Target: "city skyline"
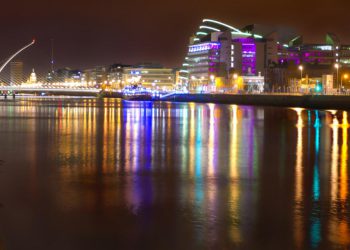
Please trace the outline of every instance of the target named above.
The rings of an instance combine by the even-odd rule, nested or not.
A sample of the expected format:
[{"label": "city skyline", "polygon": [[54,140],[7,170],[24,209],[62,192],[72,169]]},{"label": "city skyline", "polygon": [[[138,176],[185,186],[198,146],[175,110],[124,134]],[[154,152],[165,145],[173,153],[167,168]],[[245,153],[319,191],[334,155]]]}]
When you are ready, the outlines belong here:
[{"label": "city skyline", "polygon": [[[293,27],[299,33],[304,34],[305,40],[311,42],[317,42],[322,40],[325,33],[330,31],[335,33],[345,42],[349,42],[350,36],[342,19],[346,12],[348,3],[330,5],[324,1],[311,1],[301,5],[302,1],[293,2],[288,8],[288,12],[281,10],[277,1],[272,0],[252,5],[241,1],[234,3],[224,2],[214,6],[210,3],[181,2],[167,6],[161,2],[155,2],[113,3],[107,0],[99,5],[75,1],[71,3],[62,0],[59,5],[49,6],[41,1],[31,2],[19,10],[16,1],[7,4],[7,10],[1,18],[4,23],[17,11],[17,18],[12,20],[9,24],[3,26],[3,36],[0,54],[2,60],[28,40],[35,37],[38,41],[35,47],[25,53],[20,57],[30,69],[35,67],[40,72],[46,72],[49,68],[51,39],[55,40],[55,62],[57,67],[84,68],[115,63],[135,64],[141,62],[157,62],[169,67],[179,67],[187,51],[188,38],[198,26],[203,18],[211,18],[231,24],[239,28],[251,23],[282,25]],[[302,20],[296,17],[306,15],[311,17]],[[169,15],[182,18],[170,19]]]}]

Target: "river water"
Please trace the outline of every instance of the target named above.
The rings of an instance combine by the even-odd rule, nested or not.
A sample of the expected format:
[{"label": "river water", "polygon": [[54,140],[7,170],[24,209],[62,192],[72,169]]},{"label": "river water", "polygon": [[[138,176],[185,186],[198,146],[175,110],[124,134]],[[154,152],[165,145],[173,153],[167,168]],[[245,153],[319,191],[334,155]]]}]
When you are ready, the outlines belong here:
[{"label": "river water", "polygon": [[342,111],[323,111],[286,108],[163,102],[127,102],[116,99],[52,98],[22,98],[14,100],[0,100],[0,221],[0,249],[207,249],[348,249],[350,245],[349,166],[349,113]]}]

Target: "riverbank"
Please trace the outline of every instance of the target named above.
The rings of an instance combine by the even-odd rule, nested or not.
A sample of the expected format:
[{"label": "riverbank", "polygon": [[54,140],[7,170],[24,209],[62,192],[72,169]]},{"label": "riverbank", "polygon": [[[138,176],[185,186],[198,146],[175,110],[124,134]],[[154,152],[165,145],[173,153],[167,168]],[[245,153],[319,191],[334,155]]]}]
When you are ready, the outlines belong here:
[{"label": "riverbank", "polygon": [[163,101],[184,102],[210,103],[225,104],[249,105],[260,106],[268,106],[291,107],[299,107],[315,109],[335,109],[350,110],[350,96],[341,96],[319,95],[288,95],[274,94],[270,95],[268,94],[250,95],[246,94],[242,95],[230,94],[176,94],[162,99]]}]

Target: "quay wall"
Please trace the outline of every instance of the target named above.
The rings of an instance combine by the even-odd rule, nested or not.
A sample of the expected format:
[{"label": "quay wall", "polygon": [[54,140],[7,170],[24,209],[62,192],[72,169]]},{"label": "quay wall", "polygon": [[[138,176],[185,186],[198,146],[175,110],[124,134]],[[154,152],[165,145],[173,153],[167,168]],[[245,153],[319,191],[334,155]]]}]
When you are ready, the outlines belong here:
[{"label": "quay wall", "polygon": [[273,95],[266,94],[250,95],[246,94],[242,95],[228,94],[175,94],[175,95],[167,97],[161,100],[167,101],[180,102],[214,103],[221,104],[251,105],[266,106],[295,107],[299,107],[315,109],[335,109],[350,110],[350,96],[326,95],[281,95],[271,94]]}]

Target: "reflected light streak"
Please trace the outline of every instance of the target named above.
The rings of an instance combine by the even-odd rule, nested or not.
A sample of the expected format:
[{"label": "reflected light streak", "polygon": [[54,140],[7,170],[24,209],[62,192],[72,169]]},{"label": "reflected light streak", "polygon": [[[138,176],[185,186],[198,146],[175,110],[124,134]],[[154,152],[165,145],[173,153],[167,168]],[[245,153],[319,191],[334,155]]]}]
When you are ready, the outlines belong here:
[{"label": "reflected light streak", "polygon": [[238,178],[237,158],[237,132],[238,116],[237,118],[238,107],[237,105],[233,105],[232,108],[232,122],[231,127],[232,125],[231,138],[231,144],[230,142],[231,148],[231,152],[230,156],[231,164],[230,163],[231,168],[230,175],[232,179],[234,179]]},{"label": "reflected light streak", "polygon": [[315,127],[315,156],[314,175],[313,188],[314,200],[318,201],[320,196],[320,185],[319,168],[318,163],[319,165],[319,158],[320,138],[320,129],[321,125],[320,122],[319,115],[318,111],[315,111],[315,117],[316,115],[314,127]]},{"label": "reflected light streak", "polygon": [[182,111],[182,119],[183,117],[182,126],[182,141],[183,139],[182,146],[182,170],[183,174],[186,174],[186,168],[188,164],[188,160],[187,156],[188,156],[186,148],[186,144],[185,142],[188,137],[188,108],[183,108]]},{"label": "reflected light streak", "polygon": [[340,198],[342,201],[346,201],[347,196],[348,192],[348,171],[347,167],[348,155],[348,128],[349,126],[347,118],[347,112],[343,111],[342,131],[342,143],[341,154],[340,175]]},{"label": "reflected light streak", "polygon": [[303,170],[302,166],[303,152],[303,128],[302,109],[296,109],[298,120],[296,125],[297,129],[297,146],[296,151],[295,182],[295,209],[294,214],[295,212],[294,224],[295,230],[294,228],[296,245],[299,249],[303,241],[303,229],[302,231],[303,226],[302,215],[301,210],[302,212],[303,184]]},{"label": "reflected light streak", "polygon": [[131,143],[131,114],[130,109],[124,109],[124,117],[126,114],[125,129],[125,171],[127,172],[131,171],[130,166],[131,168],[130,160],[132,156],[131,155],[131,149],[130,151]]},{"label": "reflected light streak", "polygon": [[[239,188],[239,183],[233,182],[230,186],[230,194],[231,192],[230,201],[230,212],[232,223],[231,221],[230,236],[234,243],[238,243],[241,242],[241,234],[239,224],[239,218],[240,220],[239,211],[239,207],[240,209],[239,202],[240,195]],[[230,172],[231,182],[236,181],[239,177],[237,159],[238,161],[237,154],[237,132],[238,116],[237,118],[238,106],[233,104],[232,109],[232,122],[231,126],[232,126],[230,146],[231,146],[230,163]]]},{"label": "reflected light streak", "polygon": [[190,176],[193,176],[194,174],[194,153],[195,144],[194,146],[195,138],[195,105],[194,103],[190,103],[189,105],[190,111],[190,127],[189,146],[189,172]]},{"label": "reflected light streak", "polygon": [[[116,153],[116,158],[117,162],[121,162],[121,126],[122,128],[121,119],[121,110],[120,106],[118,106],[115,112],[117,113],[116,130],[116,139],[115,137],[116,143],[115,141],[116,147],[115,146]],[[118,167],[119,165],[119,164],[115,166]],[[117,170],[118,172],[118,169]]]},{"label": "reflected light streak", "polygon": [[202,148],[203,144],[202,139],[202,118],[203,116],[201,107],[198,107],[197,111],[196,130],[196,136],[195,155],[195,174],[196,178],[201,178],[202,176],[202,166],[201,162],[202,158]]},{"label": "reflected light streak", "polygon": [[315,162],[314,166],[313,187],[313,204],[310,231],[311,235],[311,246],[316,249],[319,245],[321,241],[321,222],[320,218],[317,214],[319,213],[320,209],[319,201],[320,197],[320,187],[319,164],[319,160],[320,138],[320,131],[321,125],[319,117],[319,111],[315,111],[315,121],[314,125],[315,129]]},{"label": "reflected light streak", "polygon": [[332,135],[333,138],[331,158],[331,197],[332,203],[336,201],[337,199],[338,179],[338,161],[339,157],[338,138],[338,130],[339,122],[336,116],[334,116],[332,125],[331,126],[333,134]]},{"label": "reflected light streak", "polygon": [[133,114],[133,123],[132,138],[132,142],[131,142],[133,146],[132,155],[132,160],[133,172],[137,171],[139,166],[138,165],[140,147],[141,145],[139,136],[139,131],[141,115],[141,110],[140,108],[138,109],[131,109],[134,111]]},{"label": "reflected light streak", "polygon": [[209,118],[209,130],[208,149],[208,176],[213,176],[214,174],[214,167],[215,163],[214,161],[215,147],[214,143],[215,131],[215,119],[214,114],[215,108],[215,104],[208,104],[209,110],[210,111]]},{"label": "reflected light streak", "polygon": [[[338,167],[339,158],[338,137],[339,123],[335,115],[332,123],[333,136],[332,157],[331,180],[331,209],[330,214],[331,214],[329,226],[329,241],[340,244],[349,245],[350,243],[350,236],[349,225],[347,219],[343,216],[346,212],[346,205],[348,193],[348,175],[347,171],[348,149],[348,128],[349,126],[347,116],[347,112],[343,112],[343,118],[341,126],[342,130],[342,144],[341,151],[340,172],[339,174]],[[338,176],[340,173],[340,181]],[[341,209],[338,208],[340,204]]]}]

